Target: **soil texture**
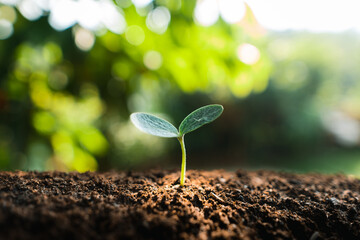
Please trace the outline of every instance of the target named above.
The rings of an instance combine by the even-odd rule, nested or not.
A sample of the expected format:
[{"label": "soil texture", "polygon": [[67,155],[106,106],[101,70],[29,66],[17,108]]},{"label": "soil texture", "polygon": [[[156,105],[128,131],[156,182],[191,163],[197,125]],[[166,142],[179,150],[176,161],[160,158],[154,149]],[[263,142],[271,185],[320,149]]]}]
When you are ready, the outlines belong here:
[{"label": "soil texture", "polygon": [[331,175],[309,174],[304,175],[266,171],[244,171],[228,172],[220,170],[210,171],[188,171],[185,187],[179,187],[179,172],[175,171],[152,170],[145,172],[70,173],[56,172],[0,172],[0,239],[311,239],[360,239],[360,180],[342,175]]}]

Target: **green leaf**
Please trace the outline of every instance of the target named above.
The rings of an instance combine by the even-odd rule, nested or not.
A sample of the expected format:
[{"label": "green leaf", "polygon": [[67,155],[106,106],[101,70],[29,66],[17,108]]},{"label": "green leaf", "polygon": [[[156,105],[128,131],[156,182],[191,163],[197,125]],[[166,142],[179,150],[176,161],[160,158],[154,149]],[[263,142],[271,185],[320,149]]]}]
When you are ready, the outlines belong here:
[{"label": "green leaf", "polygon": [[173,137],[178,137],[179,135],[178,131],[172,124],[165,120],[150,114],[144,113],[134,113],[132,114],[131,114],[130,118],[133,124],[140,130],[146,133],[157,136],[162,137],[172,138]]},{"label": "green leaf", "polygon": [[221,105],[215,104],[213,105],[208,105],[200,108],[194,111],[187,116],[181,123],[179,129],[180,135],[183,135],[190,132],[195,130],[206,124],[207,124],[213,121],[221,115],[223,111],[223,107]]}]

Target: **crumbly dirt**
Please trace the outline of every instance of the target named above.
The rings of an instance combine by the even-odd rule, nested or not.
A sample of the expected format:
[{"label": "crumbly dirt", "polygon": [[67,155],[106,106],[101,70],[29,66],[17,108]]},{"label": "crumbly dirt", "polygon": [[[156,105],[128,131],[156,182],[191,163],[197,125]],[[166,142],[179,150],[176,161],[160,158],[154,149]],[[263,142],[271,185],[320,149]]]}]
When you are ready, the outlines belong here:
[{"label": "crumbly dirt", "polygon": [[245,171],[227,172],[219,170],[213,171],[188,171],[185,187],[179,187],[179,172],[171,171],[154,170],[145,172],[72,173],[54,172],[0,172],[0,239],[311,239],[360,239],[360,180],[340,175],[325,175],[313,174],[301,175],[263,171],[249,172]]}]

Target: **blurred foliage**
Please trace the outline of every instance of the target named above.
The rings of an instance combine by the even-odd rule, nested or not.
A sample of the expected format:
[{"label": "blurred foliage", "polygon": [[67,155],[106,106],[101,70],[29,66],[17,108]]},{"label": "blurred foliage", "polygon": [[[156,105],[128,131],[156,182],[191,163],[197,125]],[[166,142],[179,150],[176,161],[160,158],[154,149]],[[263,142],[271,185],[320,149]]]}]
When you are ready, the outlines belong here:
[{"label": "blurred foliage", "polygon": [[[194,17],[194,10],[200,1],[169,1],[165,0],[149,1],[144,6],[136,6],[129,1],[98,1],[103,10],[107,8],[117,22],[115,26],[103,12],[101,25],[82,20],[80,11],[74,15],[79,17],[61,30],[61,23],[54,22],[57,14],[46,5],[34,5],[34,1],[4,1],[0,8],[0,94],[0,169],[74,170],[81,171],[116,168],[124,169],[161,163],[171,165],[168,159],[181,156],[173,146],[177,143],[142,134],[133,127],[128,119],[131,112],[140,111],[158,113],[166,113],[164,117],[176,124],[189,112],[200,106],[212,103],[222,103],[225,107],[224,115],[217,124],[208,127],[199,134],[190,137],[186,140],[195,162],[203,165],[211,161],[219,165],[239,166],[271,165],[273,159],[305,158],[332,149],[358,149],[360,140],[360,85],[357,80],[360,75],[358,64],[359,36],[349,32],[342,35],[299,33],[266,33],[258,23],[251,9],[245,4],[245,13],[241,21],[231,24],[219,18],[212,26],[202,26]],[[359,131],[359,136],[349,139],[348,135],[340,136],[345,122],[332,117],[334,112],[342,112],[353,125],[352,132]],[[29,11],[24,10],[24,2],[33,4]],[[336,124],[338,132],[332,130]],[[205,152],[212,153],[203,157]]]}]

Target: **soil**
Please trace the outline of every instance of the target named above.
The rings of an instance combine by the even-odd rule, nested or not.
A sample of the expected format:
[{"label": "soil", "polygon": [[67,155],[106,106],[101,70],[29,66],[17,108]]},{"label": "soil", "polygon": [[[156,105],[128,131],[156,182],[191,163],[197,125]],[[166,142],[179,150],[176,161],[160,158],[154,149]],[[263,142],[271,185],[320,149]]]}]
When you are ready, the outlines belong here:
[{"label": "soil", "polygon": [[56,172],[0,172],[0,239],[311,239],[360,239],[360,180],[340,175],[326,175],[312,174],[302,175],[264,171],[247,171],[227,172],[219,170],[213,171],[188,171],[185,187],[179,187],[179,172],[173,171],[152,170],[145,172],[70,173]]}]

